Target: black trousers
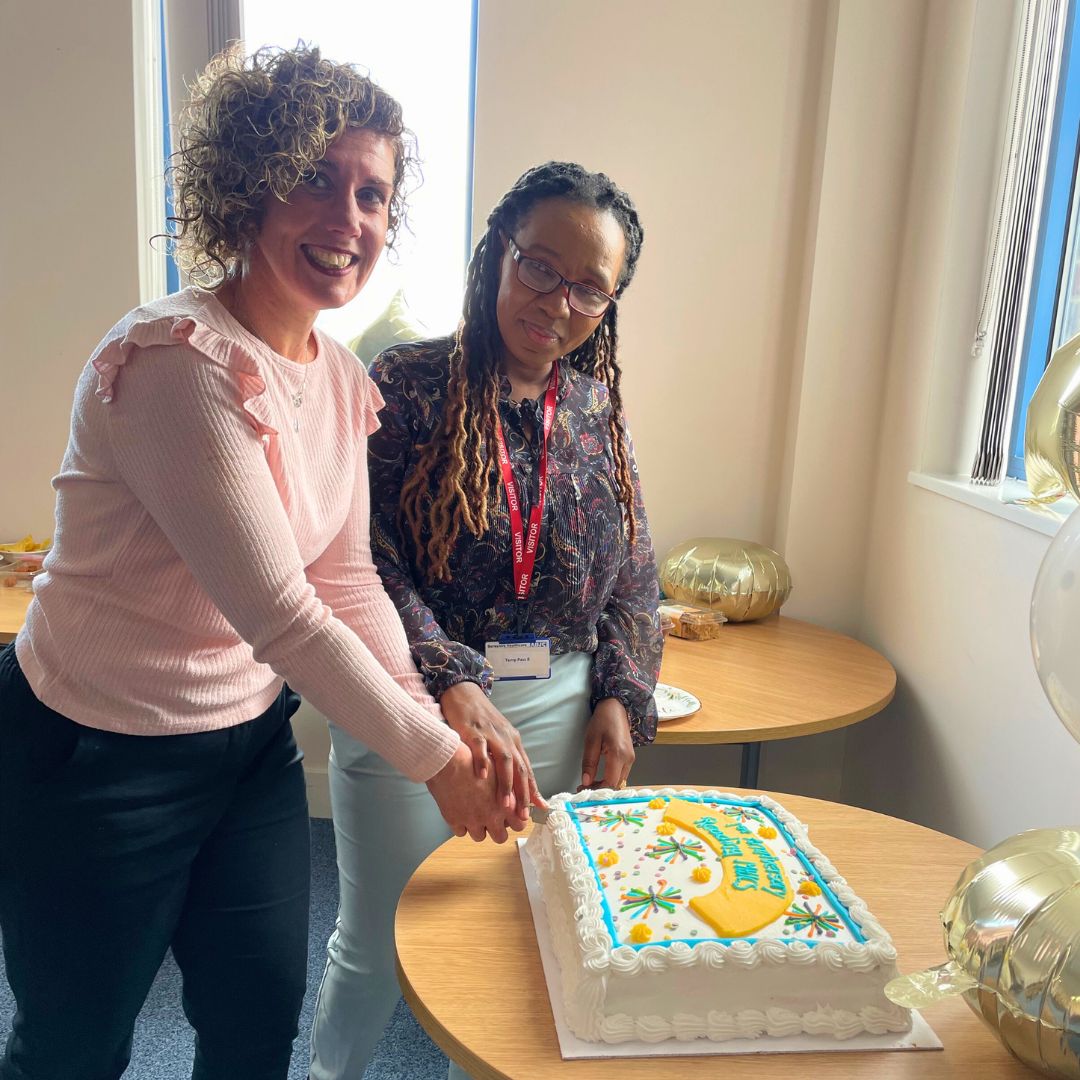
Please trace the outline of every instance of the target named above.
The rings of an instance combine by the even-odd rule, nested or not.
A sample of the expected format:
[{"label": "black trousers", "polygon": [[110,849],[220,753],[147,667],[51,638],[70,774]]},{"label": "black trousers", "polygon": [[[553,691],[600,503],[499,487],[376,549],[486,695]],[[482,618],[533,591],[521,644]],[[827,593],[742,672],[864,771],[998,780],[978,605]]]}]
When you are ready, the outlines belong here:
[{"label": "black trousers", "polygon": [[134,1021],[169,946],[183,974],[183,1008],[196,1033],[194,1080],[285,1080],[306,980],[309,891],[309,827],[301,757],[288,722],[300,699],[286,688],[264,715],[235,727],[202,733],[154,737],[117,734],[79,725],[44,706],[30,690],[10,646],[0,652],[0,919],[6,971],[18,1007],[0,1068],[0,1080],[114,1080],[128,1067]]}]

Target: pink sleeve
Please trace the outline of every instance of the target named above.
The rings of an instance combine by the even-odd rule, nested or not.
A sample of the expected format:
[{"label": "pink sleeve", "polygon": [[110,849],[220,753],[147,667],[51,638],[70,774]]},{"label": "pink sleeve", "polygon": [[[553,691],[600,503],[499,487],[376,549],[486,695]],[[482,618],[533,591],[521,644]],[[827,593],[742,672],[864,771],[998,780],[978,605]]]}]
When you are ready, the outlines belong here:
[{"label": "pink sleeve", "polygon": [[[375,567],[370,550],[370,490],[366,451],[358,461],[352,504],[344,526],[324,552],[307,569],[307,576],[317,593],[341,620],[361,638],[382,666],[412,699],[442,721],[441,709],[429,693],[412,657],[404,627]],[[386,404],[376,385],[361,369],[364,385],[363,410],[360,422],[367,435],[381,426],[375,412]]]},{"label": "pink sleeve", "polygon": [[[377,653],[319,597],[307,576],[258,434],[238,406],[235,373],[184,344],[135,350],[128,358],[107,415],[118,472],[177,551],[191,573],[243,640],[251,645],[255,659],[270,666],[319,711],[364,742],[414,781],[426,781],[447,763],[461,741],[440,719],[430,700],[421,703],[401,670],[393,629],[377,608],[361,619],[349,608],[350,619],[363,627]],[[375,594],[369,576],[348,599],[351,607],[360,607]],[[398,665],[397,676],[389,674],[378,661],[382,655]]]}]

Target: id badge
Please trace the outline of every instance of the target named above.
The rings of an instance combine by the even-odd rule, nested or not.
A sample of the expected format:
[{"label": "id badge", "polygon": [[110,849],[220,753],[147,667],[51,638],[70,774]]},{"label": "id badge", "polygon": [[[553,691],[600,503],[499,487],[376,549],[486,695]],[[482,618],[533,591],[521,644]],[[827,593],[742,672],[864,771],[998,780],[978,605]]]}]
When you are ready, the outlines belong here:
[{"label": "id badge", "polygon": [[528,634],[502,635],[499,640],[486,642],[485,653],[496,680],[503,681],[538,679],[547,679],[551,677],[550,654],[550,639]]}]

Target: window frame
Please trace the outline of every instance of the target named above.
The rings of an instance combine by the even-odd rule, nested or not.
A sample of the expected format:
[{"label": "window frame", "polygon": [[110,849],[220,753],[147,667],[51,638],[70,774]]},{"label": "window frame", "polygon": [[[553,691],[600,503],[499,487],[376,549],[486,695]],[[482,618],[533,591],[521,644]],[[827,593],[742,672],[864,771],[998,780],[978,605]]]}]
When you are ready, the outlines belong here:
[{"label": "window frame", "polygon": [[[170,100],[166,11],[166,0],[159,0],[158,8],[161,57],[161,73],[160,104],[162,115],[162,147],[164,166],[163,196],[166,231],[171,234],[172,228],[170,220],[173,215],[172,187],[168,170],[171,165],[172,149],[172,130]],[[165,287],[167,296],[180,292],[182,286],[178,265],[170,243],[163,241],[165,249]]]},{"label": "window frame", "polygon": [[1025,481],[1024,446],[1028,405],[1052,355],[1061,287],[1072,228],[1080,225],[1071,221],[1080,151],[1080,37],[1076,24],[1078,0],[1069,0],[1063,42],[1062,63],[1058,86],[1043,202],[1041,209],[1032,280],[1022,343],[1006,470],[1006,476]]},{"label": "window frame", "polygon": [[166,218],[162,201],[163,171],[161,152],[163,137],[167,139],[167,118],[161,110],[162,74],[165,66],[161,19],[161,0],[134,0],[132,7],[132,49],[134,80],[135,182],[138,247],[137,253],[140,304],[148,302],[166,294],[167,261],[160,242],[153,239],[166,231]]}]

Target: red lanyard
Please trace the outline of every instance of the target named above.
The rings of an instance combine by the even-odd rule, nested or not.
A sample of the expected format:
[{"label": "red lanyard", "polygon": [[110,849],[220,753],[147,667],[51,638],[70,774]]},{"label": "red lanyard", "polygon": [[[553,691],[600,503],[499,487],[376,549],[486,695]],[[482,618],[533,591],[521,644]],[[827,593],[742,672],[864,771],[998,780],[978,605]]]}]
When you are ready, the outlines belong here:
[{"label": "red lanyard", "polygon": [[543,516],[548,474],[548,442],[556,411],[558,376],[558,362],[553,364],[545,399],[543,421],[543,431],[539,458],[537,499],[531,509],[527,536],[525,532],[519,497],[500,421],[496,416],[496,429],[499,462],[506,491],[511,531],[514,591],[519,605],[527,601],[531,588],[533,572]]}]

